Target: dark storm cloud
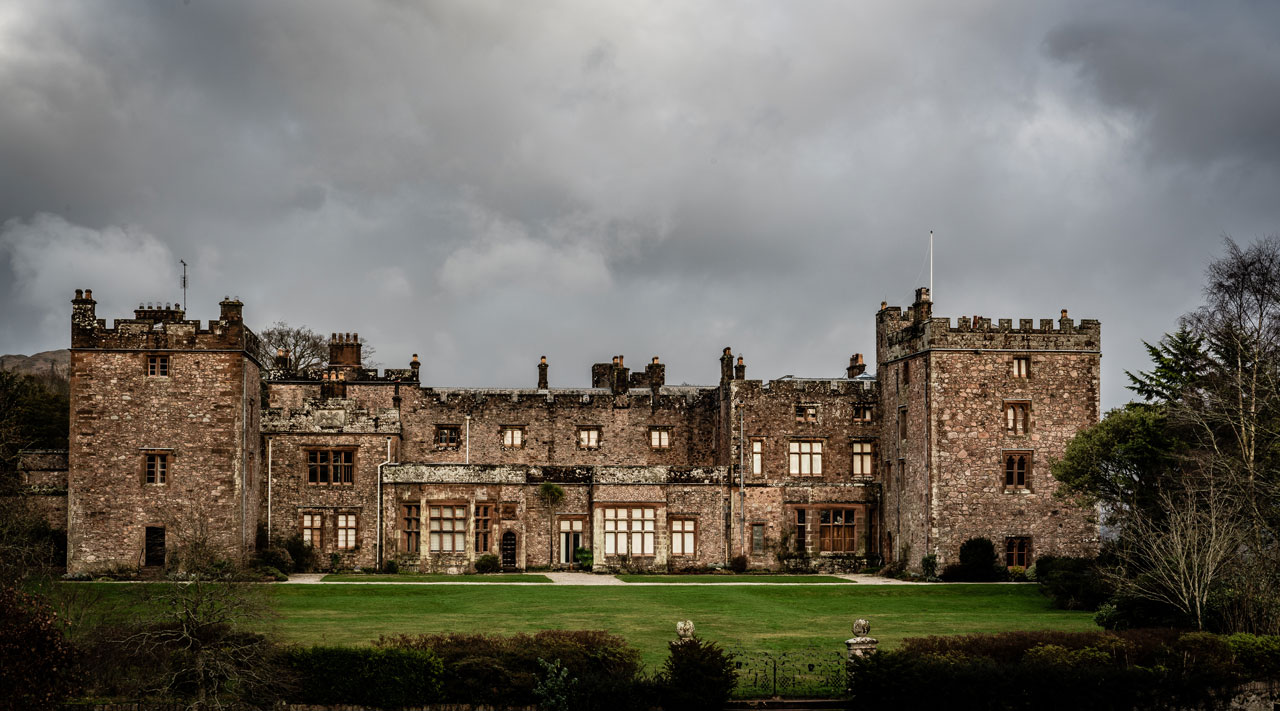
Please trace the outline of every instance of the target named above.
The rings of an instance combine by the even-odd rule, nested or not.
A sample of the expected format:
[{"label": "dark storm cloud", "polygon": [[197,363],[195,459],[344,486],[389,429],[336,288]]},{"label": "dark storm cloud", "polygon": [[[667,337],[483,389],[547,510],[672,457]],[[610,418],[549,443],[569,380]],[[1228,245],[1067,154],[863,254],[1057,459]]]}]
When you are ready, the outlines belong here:
[{"label": "dark storm cloud", "polygon": [[940,7],[899,3],[469,3],[211,2],[10,3],[0,18],[0,290],[7,306],[0,352],[30,352],[65,346],[69,293],[93,286],[102,316],[123,316],[140,300],[177,300],[177,259],[191,264],[191,315],[209,319],[222,295],[239,295],[254,326],[283,319],[324,331],[360,331],[391,367],[420,352],[426,379],[439,384],[529,385],[538,355],[550,356],[553,385],[583,384],[589,363],[612,355],[663,356],[671,381],[714,382],[722,345],[746,354],[751,376],[838,375],[851,352],[873,350],[873,314],[882,299],[902,305],[928,276],[924,250],[929,229],[938,230],[937,314],[1054,317],[1060,308],[1104,322],[1104,396],[1107,406],[1124,401],[1122,370],[1144,367],[1140,338],[1155,340],[1199,300],[1200,274],[1226,232],[1245,240],[1277,230],[1277,18],[1269,6],[975,2]]}]

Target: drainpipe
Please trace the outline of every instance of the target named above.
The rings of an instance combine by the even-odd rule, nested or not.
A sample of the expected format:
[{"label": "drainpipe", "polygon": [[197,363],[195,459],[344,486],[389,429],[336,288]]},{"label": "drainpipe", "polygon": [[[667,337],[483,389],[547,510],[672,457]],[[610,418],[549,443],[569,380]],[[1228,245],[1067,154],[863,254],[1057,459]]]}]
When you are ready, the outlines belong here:
[{"label": "drainpipe", "polygon": [[470,450],[469,439],[469,428],[471,416],[469,414],[465,416],[465,463],[469,465],[469,454]]},{"label": "drainpipe", "polygon": [[738,406],[740,418],[740,435],[739,439],[740,461],[740,495],[739,499],[740,517],[740,554],[746,555],[745,505],[745,451],[744,447],[745,425],[745,411],[740,400]]},{"label": "drainpipe", "polygon": [[267,511],[267,535],[269,541],[272,534],[272,451],[273,437],[267,437],[267,482],[268,486]]},{"label": "drainpipe", "polygon": [[391,451],[391,437],[386,437],[386,460],[378,465],[377,470],[377,491],[376,514],[377,538],[377,565],[380,571],[383,565],[383,536],[382,513],[383,504],[382,497],[383,467],[392,462]]},{"label": "drainpipe", "polygon": [[240,487],[241,491],[241,560],[243,561],[247,547],[247,534],[246,530],[247,520],[248,452],[248,407],[247,380],[248,372],[247,365],[242,357],[241,361],[242,377],[242,439],[240,455],[241,477]]}]

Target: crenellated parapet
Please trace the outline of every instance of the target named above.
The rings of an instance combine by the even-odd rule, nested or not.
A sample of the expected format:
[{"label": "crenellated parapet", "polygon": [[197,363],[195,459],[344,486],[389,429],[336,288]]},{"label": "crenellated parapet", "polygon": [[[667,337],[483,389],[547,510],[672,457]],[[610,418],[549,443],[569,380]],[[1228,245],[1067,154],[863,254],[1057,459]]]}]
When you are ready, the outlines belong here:
[{"label": "crenellated parapet", "polygon": [[229,297],[220,302],[220,318],[207,322],[207,327],[202,328],[200,320],[185,320],[185,312],[179,304],[140,304],[132,319],[114,319],[110,328],[105,319],[98,319],[92,290],[77,289],[72,304],[72,349],[125,350],[144,350],[165,351],[169,350],[242,351],[258,362],[262,362],[260,339],[243,323],[243,302]]},{"label": "crenellated parapet", "polygon": [[389,464],[383,468],[383,482],[389,484],[498,484],[517,485],[549,482],[575,484],[641,485],[681,484],[690,485],[697,484],[723,486],[729,482],[729,467],[649,466],[571,466],[502,465],[416,463]]},{"label": "crenellated parapet", "polygon": [[262,411],[261,431],[264,435],[287,434],[373,434],[398,435],[401,431],[400,411],[395,408],[381,408],[371,409],[363,407],[355,400],[331,398],[307,398],[300,409],[266,408]]}]

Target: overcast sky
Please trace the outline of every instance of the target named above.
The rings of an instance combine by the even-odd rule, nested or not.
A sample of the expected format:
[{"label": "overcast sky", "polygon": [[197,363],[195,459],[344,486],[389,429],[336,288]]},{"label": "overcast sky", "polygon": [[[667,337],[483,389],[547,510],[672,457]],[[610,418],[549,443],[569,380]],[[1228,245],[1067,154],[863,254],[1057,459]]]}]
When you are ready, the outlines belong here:
[{"label": "overcast sky", "polygon": [[93,288],[100,318],[127,318],[140,301],[181,301],[179,258],[190,264],[189,318],[213,319],[223,295],[239,295],[254,329],[282,320],[322,332],[355,331],[375,346],[381,366],[402,367],[419,352],[424,382],[439,385],[535,386],[538,356],[548,356],[552,386],[586,386],[591,363],[624,353],[635,366],[661,355],[671,383],[715,383],[723,346],[745,355],[750,378],[840,376],[852,352],[874,353],[874,314],[882,300],[904,307],[927,278],[927,233],[936,230],[935,315],[1003,318],[1097,318],[1103,322],[1103,406],[1129,400],[1122,371],[1146,367],[1140,339],[1156,340],[1199,302],[1203,271],[1229,234],[1243,243],[1280,231],[1280,2],[1230,2],[651,2],[60,2],[0,0],[0,354],[67,348],[72,290]]}]

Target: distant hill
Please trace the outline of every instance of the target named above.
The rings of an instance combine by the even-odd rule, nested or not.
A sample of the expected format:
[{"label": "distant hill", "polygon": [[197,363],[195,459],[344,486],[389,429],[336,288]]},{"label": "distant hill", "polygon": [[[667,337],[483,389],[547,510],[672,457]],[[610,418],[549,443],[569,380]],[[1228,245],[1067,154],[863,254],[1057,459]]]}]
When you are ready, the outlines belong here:
[{"label": "distant hill", "polygon": [[37,353],[31,356],[21,355],[6,355],[0,356],[0,370],[9,371],[43,378],[47,378],[51,375],[61,380],[66,380],[69,376],[70,351],[65,349]]}]

